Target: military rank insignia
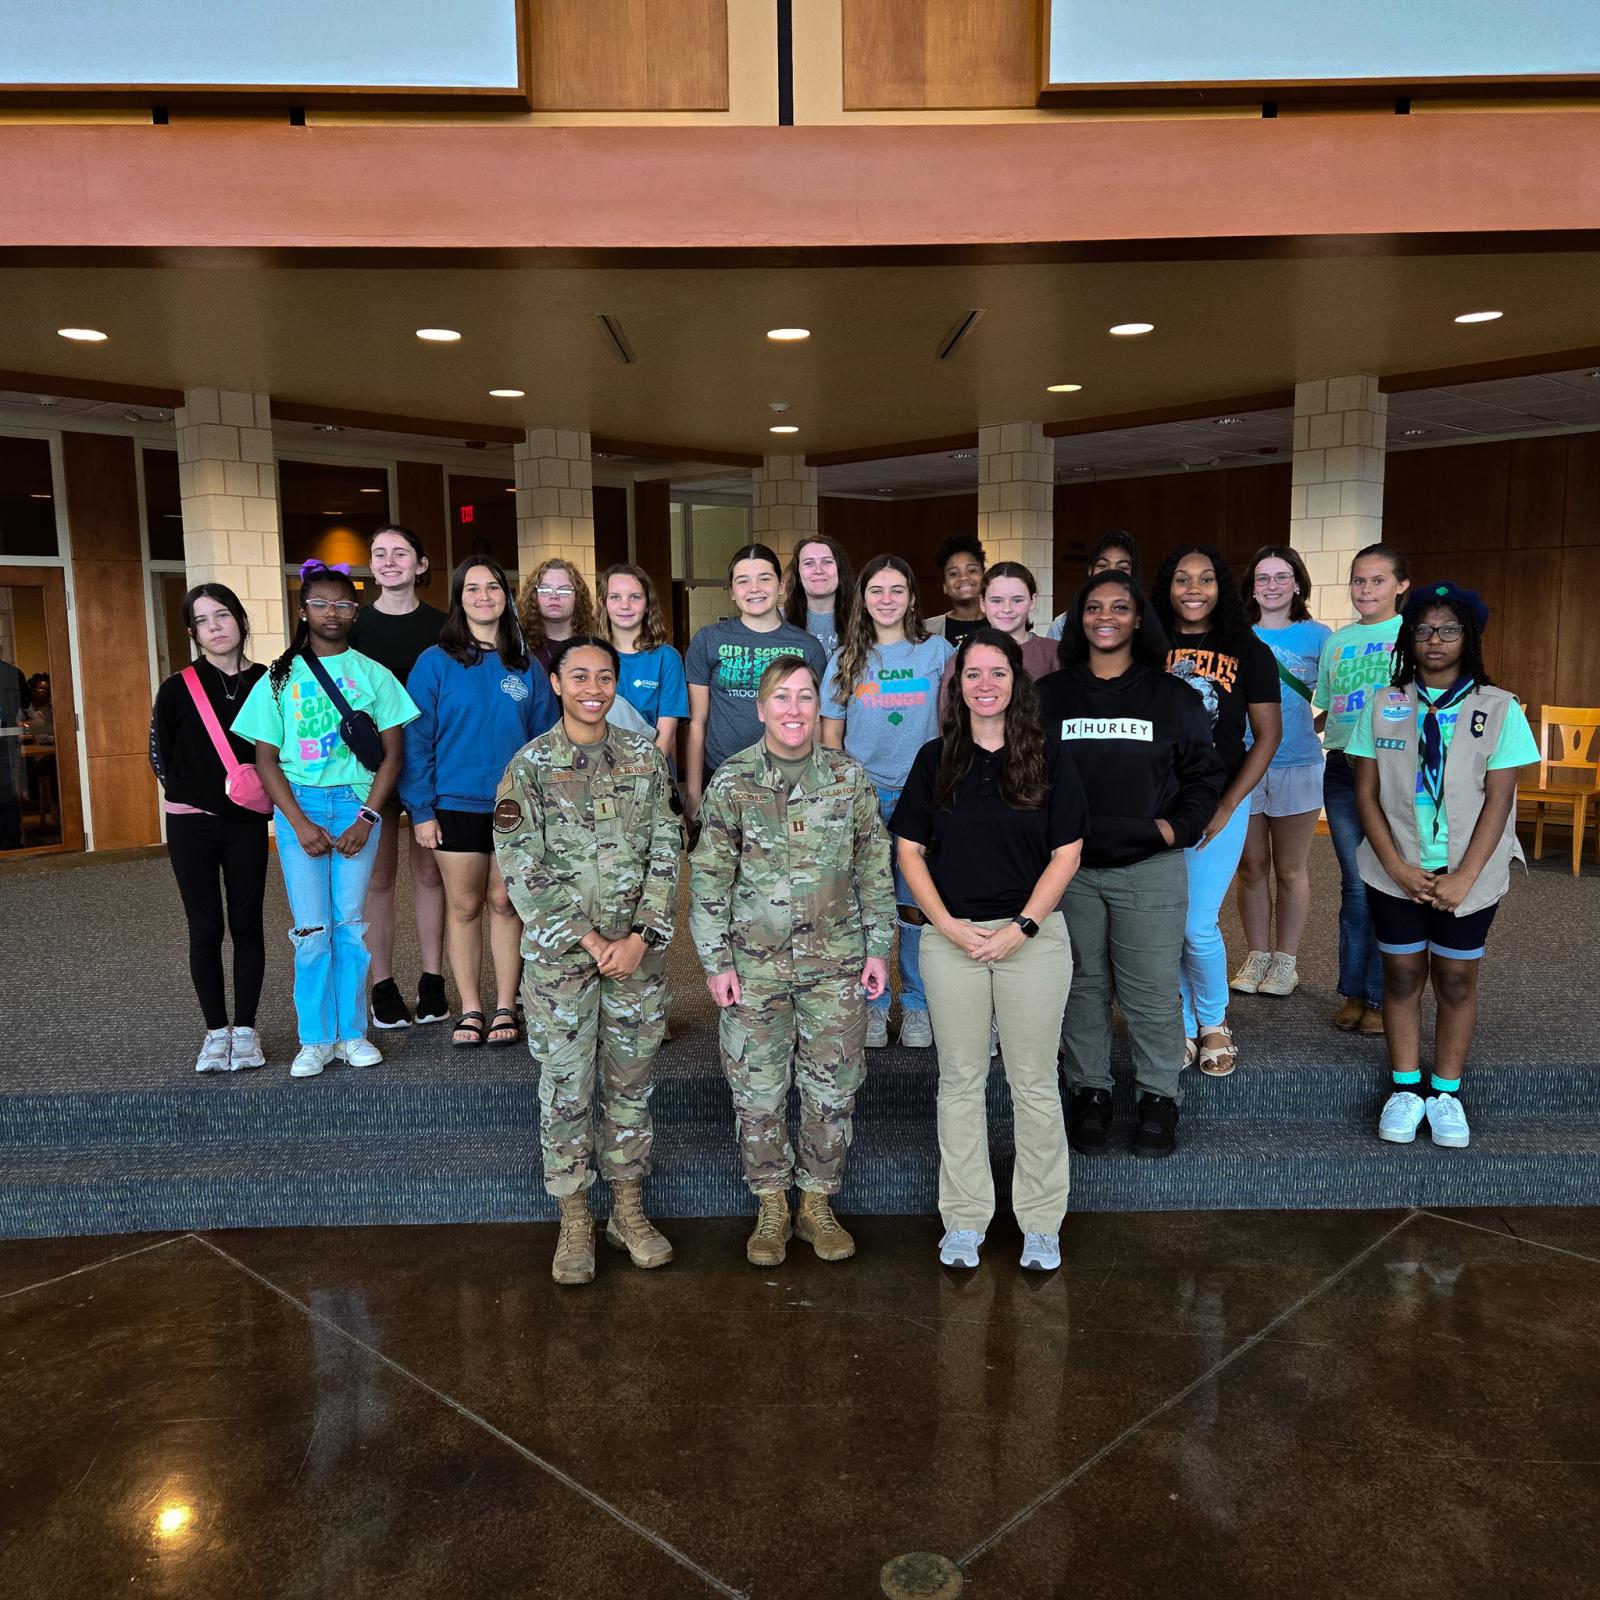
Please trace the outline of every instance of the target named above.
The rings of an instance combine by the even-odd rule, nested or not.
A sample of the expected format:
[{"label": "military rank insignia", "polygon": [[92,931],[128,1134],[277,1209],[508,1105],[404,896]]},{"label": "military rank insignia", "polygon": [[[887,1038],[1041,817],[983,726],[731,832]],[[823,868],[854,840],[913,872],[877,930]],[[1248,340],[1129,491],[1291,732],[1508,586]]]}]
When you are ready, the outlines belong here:
[{"label": "military rank insignia", "polygon": [[610,820],[615,817],[616,813],[615,803],[613,799],[601,797],[596,799],[594,813],[596,820]]},{"label": "military rank insignia", "polygon": [[795,818],[790,820],[789,827],[792,834],[799,835],[804,834],[806,830],[806,824],[804,818]]}]

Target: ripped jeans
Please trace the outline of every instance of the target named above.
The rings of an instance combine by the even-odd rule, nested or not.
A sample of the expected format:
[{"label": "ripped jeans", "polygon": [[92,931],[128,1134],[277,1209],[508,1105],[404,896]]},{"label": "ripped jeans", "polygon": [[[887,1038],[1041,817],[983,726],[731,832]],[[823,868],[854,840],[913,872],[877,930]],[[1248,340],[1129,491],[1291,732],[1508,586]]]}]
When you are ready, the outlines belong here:
[{"label": "ripped jeans", "polygon": [[[308,857],[282,811],[275,811],[275,835],[293,922],[290,935],[295,961],[294,995],[300,1044],[326,1045],[364,1037],[367,1030],[367,980],[370,958],[365,942],[364,902],[378,847],[381,824],[374,826],[360,854],[350,858],[333,851],[318,857]],[[297,802],[309,821],[326,829],[335,839],[355,821],[362,801],[350,786],[325,788],[291,785]]]}]

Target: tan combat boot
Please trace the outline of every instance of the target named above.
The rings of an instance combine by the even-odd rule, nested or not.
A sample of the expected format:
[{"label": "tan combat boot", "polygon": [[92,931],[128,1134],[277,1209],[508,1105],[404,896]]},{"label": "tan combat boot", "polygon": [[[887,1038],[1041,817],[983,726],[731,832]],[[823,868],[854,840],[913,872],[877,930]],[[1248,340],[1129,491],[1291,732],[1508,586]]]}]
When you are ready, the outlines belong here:
[{"label": "tan combat boot", "polygon": [[585,1190],[572,1195],[558,1197],[560,1212],[559,1233],[552,1265],[552,1276],[556,1283],[566,1285],[588,1284],[595,1277],[594,1224]]},{"label": "tan combat boot", "polygon": [[833,1215],[829,1196],[809,1191],[802,1191],[794,1230],[800,1238],[812,1244],[819,1260],[836,1261],[850,1258],[855,1252],[854,1240]]},{"label": "tan combat boot", "polygon": [[787,1190],[758,1195],[759,1211],[755,1228],[747,1242],[747,1260],[754,1265],[768,1267],[783,1264],[786,1254],[785,1245],[792,1232]]},{"label": "tan combat boot", "polygon": [[643,1209],[641,1186],[638,1181],[616,1181],[612,1183],[612,1208],[605,1235],[609,1244],[627,1250],[634,1265],[646,1269],[662,1266],[673,1260],[673,1250],[670,1244],[648,1219]]}]

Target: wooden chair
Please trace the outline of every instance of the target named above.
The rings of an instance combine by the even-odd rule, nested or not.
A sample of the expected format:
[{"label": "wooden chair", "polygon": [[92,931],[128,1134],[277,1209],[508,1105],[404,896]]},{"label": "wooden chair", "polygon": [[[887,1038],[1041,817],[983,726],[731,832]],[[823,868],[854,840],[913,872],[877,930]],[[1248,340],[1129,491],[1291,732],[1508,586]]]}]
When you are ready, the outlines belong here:
[{"label": "wooden chair", "polygon": [[1518,803],[1535,808],[1534,859],[1541,860],[1546,807],[1566,808],[1572,816],[1572,872],[1579,875],[1585,834],[1590,818],[1596,821],[1596,859],[1600,862],[1600,708],[1582,708],[1545,705],[1542,710],[1540,730],[1541,756],[1537,783],[1518,785]]}]

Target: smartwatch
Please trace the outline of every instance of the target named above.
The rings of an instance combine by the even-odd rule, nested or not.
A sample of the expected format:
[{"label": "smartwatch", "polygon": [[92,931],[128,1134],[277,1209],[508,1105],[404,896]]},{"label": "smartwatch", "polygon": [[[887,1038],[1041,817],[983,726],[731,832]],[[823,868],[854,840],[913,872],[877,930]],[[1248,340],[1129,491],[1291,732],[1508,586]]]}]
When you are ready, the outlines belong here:
[{"label": "smartwatch", "polygon": [[639,936],[648,947],[653,949],[662,947],[668,942],[660,930],[652,927],[637,924],[632,927],[631,932]]},{"label": "smartwatch", "polygon": [[362,805],[358,810],[358,817],[370,824],[376,826],[382,821],[380,813],[366,805]]},{"label": "smartwatch", "polygon": [[1035,937],[1039,931],[1039,924],[1024,915],[1020,914],[1013,918],[1013,922],[1020,928],[1026,938],[1031,939]]}]

